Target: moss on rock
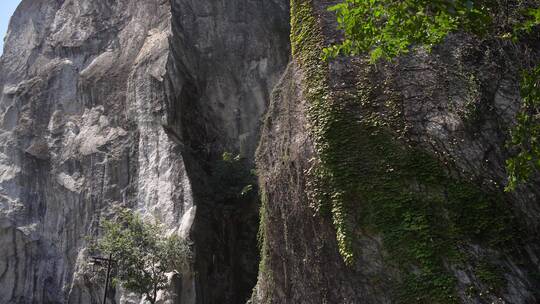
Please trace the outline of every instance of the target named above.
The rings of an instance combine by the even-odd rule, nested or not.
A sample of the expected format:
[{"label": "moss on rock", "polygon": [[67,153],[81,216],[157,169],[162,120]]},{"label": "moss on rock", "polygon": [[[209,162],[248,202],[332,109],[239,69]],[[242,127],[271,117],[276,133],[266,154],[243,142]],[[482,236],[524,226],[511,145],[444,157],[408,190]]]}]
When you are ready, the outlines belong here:
[{"label": "moss on rock", "polygon": [[[501,193],[488,193],[472,183],[454,176],[433,156],[418,148],[410,147],[396,139],[388,124],[374,124],[373,120],[380,120],[369,101],[371,92],[368,86],[353,92],[331,90],[329,83],[329,66],[321,58],[323,43],[322,31],[311,0],[292,0],[292,33],[291,38],[294,57],[304,74],[302,82],[304,96],[308,102],[308,116],[312,135],[319,160],[310,172],[313,206],[324,215],[326,210],[330,212],[335,227],[339,250],[345,262],[352,266],[360,249],[355,247],[355,241],[359,234],[368,231],[382,235],[389,262],[402,272],[402,277],[395,283],[401,286],[396,297],[403,303],[457,303],[456,288],[457,281],[450,268],[459,268],[465,258],[461,248],[468,244],[477,244],[487,247],[505,247],[518,233],[511,216],[504,206]],[[484,283],[489,284],[495,282],[491,279]]]}]

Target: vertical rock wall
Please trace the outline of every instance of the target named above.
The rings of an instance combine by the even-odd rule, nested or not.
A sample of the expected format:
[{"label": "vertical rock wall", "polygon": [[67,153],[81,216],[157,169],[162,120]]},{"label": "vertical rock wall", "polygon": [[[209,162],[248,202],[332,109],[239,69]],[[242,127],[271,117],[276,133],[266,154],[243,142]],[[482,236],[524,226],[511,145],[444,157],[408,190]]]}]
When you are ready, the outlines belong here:
[{"label": "vertical rock wall", "polygon": [[335,1],[292,0],[291,10],[293,62],[276,88],[263,129],[257,159],[263,204],[261,212],[262,259],[258,283],[252,298],[253,303],[533,303],[539,302],[540,244],[538,237],[539,194],[537,178],[514,193],[503,192],[506,176],[504,161],[510,153],[504,145],[520,104],[518,60],[537,60],[540,50],[536,35],[513,45],[495,38],[483,40],[461,34],[454,34],[430,53],[418,50],[389,63],[370,64],[365,58],[340,58],[327,63],[320,60],[322,48],[340,38],[333,16],[325,9]]},{"label": "vertical rock wall", "polygon": [[[204,243],[234,223],[220,222],[220,210],[204,195],[212,190],[206,188],[213,163],[223,151],[240,152],[249,159],[257,142],[259,120],[267,105],[269,93],[288,59],[288,39],[287,4],[282,1],[145,1],[23,0],[12,19],[0,65],[0,109],[1,115],[0,146],[0,303],[96,303],[101,300],[102,288],[86,265],[86,236],[98,237],[100,219],[110,216],[112,206],[126,206],[164,223],[171,232],[194,238],[198,261],[212,261],[212,250]],[[194,275],[207,272],[196,269],[193,275],[183,278],[176,285],[180,295],[170,301],[185,303],[238,303],[240,299],[234,298],[221,302],[221,297],[237,284],[227,272],[220,272],[223,280],[232,282],[219,292],[208,292],[210,285]],[[135,303],[139,297],[117,290],[109,299],[122,303]],[[206,230],[199,233],[192,225],[208,212],[214,212],[213,228],[203,220],[195,226]],[[226,268],[236,261],[236,256],[226,261],[217,261]]]},{"label": "vertical rock wall", "polygon": [[[0,303],[99,303],[103,284],[87,264],[87,237],[99,237],[101,219],[111,217],[115,206],[129,207],[164,224],[168,231],[192,239],[196,257],[191,274],[172,278],[172,288],[160,296],[163,303],[245,303],[259,274],[252,303],[537,303],[539,298],[539,225],[538,180],[510,195],[501,191],[505,178],[504,161],[509,155],[504,145],[520,102],[516,59],[538,57],[538,41],[524,41],[511,47],[498,40],[481,41],[457,33],[430,54],[420,51],[388,64],[372,66],[359,58],[337,60],[328,65],[320,61],[320,47],[339,39],[333,17],[326,11],[329,1],[292,0],[292,26],[293,61],[281,78],[289,57],[289,3],[284,0],[101,0],[23,0],[12,18],[0,68]],[[262,260],[259,268],[256,241],[259,206],[256,197],[241,198],[220,187],[222,153],[239,154],[248,171],[260,136],[257,158],[262,195]],[[118,288],[108,296],[111,303],[139,303],[141,297]],[[346,240],[356,249],[353,265],[345,264],[339,252]],[[332,204],[326,214],[317,197],[323,195]],[[262,114],[269,113],[259,136]]]}]

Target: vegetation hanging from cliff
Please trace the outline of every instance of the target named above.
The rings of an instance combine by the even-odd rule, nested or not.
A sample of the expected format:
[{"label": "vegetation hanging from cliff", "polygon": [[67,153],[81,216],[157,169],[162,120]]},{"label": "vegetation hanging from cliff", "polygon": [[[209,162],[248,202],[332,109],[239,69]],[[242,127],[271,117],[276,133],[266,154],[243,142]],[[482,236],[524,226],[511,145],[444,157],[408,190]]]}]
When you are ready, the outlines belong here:
[{"label": "vegetation hanging from cliff", "polygon": [[509,182],[506,190],[514,190],[518,184],[525,182],[530,178],[534,171],[540,169],[540,66],[529,71],[525,71],[521,83],[521,93],[523,100],[522,105],[522,109],[518,115],[516,124],[511,133],[511,138],[510,147],[517,150],[516,155],[507,161],[507,167],[509,174]]},{"label": "vegetation hanging from cliff", "polygon": [[[318,188],[312,191],[316,200],[317,209],[331,211],[332,219],[336,228],[336,235],[340,252],[347,264],[354,264],[354,254],[352,238],[354,226],[354,221],[349,212],[353,207],[346,205],[351,202],[347,195],[354,186],[353,180],[356,172],[353,166],[347,166],[347,160],[351,155],[335,155],[341,151],[340,141],[345,142],[355,138],[347,136],[351,129],[346,127],[351,117],[341,115],[345,113],[339,104],[333,104],[326,78],[327,68],[320,60],[323,40],[317,20],[313,13],[311,1],[299,0],[293,0],[291,8],[291,39],[293,56],[298,59],[306,75],[305,94],[309,102],[308,114],[311,121],[311,131],[315,139],[315,145],[321,162],[320,166],[312,171],[314,175],[311,184],[317,184]],[[344,133],[333,136],[337,130]]]},{"label": "vegetation hanging from cliff", "polygon": [[[435,1],[419,0],[396,1],[392,0],[346,0],[329,8],[336,13],[339,28],[343,30],[345,38],[342,42],[323,48],[323,59],[327,60],[342,55],[358,55],[369,52],[372,62],[382,59],[391,59],[408,52],[415,47],[423,47],[429,50],[444,39],[451,32],[462,31],[482,36],[487,35],[516,41],[525,35],[532,33],[534,28],[540,23],[540,9],[537,3],[526,1],[511,2],[458,0],[454,1],[439,0]],[[525,71],[521,82],[523,102],[522,109],[518,116],[517,125],[512,131],[510,147],[519,152],[507,161],[508,180],[507,191],[515,190],[517,185],[527,181],[535,170],[540,169],[540,161],[538,157],[540,149],[540,143],[537,138],[540,125],[538,118],[539,107],[538,84],[539,78],[538,68],[523,67]]]},{"label": "vegetation hanging from cliff", "polygon": [[[324,39],[311,0],[292,0],[292,32],[291,37],[293,53],[303,72],[303,93],[308,102],[308,118],[319,161],[308,172],[308,193],[313,206],[322,216],[330,215],[335,227],[339,251],[347,265],[354,265],[358,258],[360,249],[355,245],[362,231],[376,231],[381,233],[392,264],[406,275],[400,282],[398,298],[404,303],[455,303],[457,299],[455,292],[456,280],[448,265],[457,269],[466,261],[484,266],[487,262],[466,255],[461,249],[469,243],[481,244],[487,248],[511,247],[508,243],[519,239],[513,220],[504,207],[499,194],[485,194],[476,185],[449,175],[434,157],[425,152],[400,144],[384,125],[374,125],[370,115],[373,108],[373,89],[377,84],[367,83],[356,92],[330,89],[328,76],[329,72],[328,65],[322,58]],[[488,285],[503,280],[494,273],[479,267],[478,279]],[[402,48],[390,48],[396,44],[391,43],[377,51],[382,57],[402,52]],[[356,111],[363,113],[361,119]]]},{"label": "vegetation hanging from cliff", "polygon": [[455,1],[435,0],[413,0],[403,1],[381,0],[347,0],[332,7],[329,10],[335,11],[340,28],[344,31],[346,39],[342,42],[324,49],[324,57],[335,57],[340,54],[349,55],[358,55],[369,52],[373,61],[383,58],[388,59],[393,58],[401,54],[409,52],[411,45],[419,45],[431,47],[441,42],[449,33],[459,29],[481,34],[486,32],[491,22],[490,16],[485,12],[490,10],[488,4],[491,2],[481,1],[459,0]]},{"label": "vegetation hanging from cliff", "polygon": [[429,49],[440,43],[452,32],[461,31],[475,34],[480,36],[488,34],[505,38],[516,38],[525,32],[531,32],[534,27],[540,23],[540,8],[534,8],[531,1],[518,1],[514,3],[486,0],[456,0],[452,1],[444,0],[409,0],[405,1],[385,0],[346,0],[329,8],[336,13],[339,28],[343,30],[345,38],[342,42],[327,47],[322,51],[325,59],[334,58],[340,55],[358,55],[369,53],[373,62],[379,59],[391,59],[404,53],[408,53],[413,47],[423,47]]},{"label": "vegetation hanging from cliff", "polygon": [[[509,147],[518,151],[512,157],[507,160],[506,165],[508,173],[508,182],[505,191],[514,191],[519,184],[526,183],[530,178],[534,171],[540,170],[540,65],[532,68],[525,68],[520,84],[521,94],[523,100],[520,112],[518,113],[516,126],[511,131],[511,139]],[[520,36],[532,34],[534,28],[540,25],[540,8],[536,8],[527,10],[525,20],[515,26],[512,38],[516,41]]]}]

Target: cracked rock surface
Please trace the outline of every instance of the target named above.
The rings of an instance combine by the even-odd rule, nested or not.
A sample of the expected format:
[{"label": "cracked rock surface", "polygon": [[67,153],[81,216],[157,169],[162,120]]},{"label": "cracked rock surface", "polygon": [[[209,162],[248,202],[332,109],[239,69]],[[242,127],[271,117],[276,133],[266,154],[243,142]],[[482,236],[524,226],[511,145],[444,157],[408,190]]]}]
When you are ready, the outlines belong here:
[{"label": "cracked rock surface", "polygon": [[[401,303],[395,283],[421,270],[414,265],[405,272],[387,258],[391,253],[384,233],[372,227],[356,228],[354,243],[360,250],[353,268],[340,257],[333,218],[314,212],[309,171],[319,162],[309,114],[310,73],[324,65],[304,67],[298,54],[291,61],[289,0],[23,0],[11,21],[0,66],[0,304],[47,303],[100,304],[103,293],[103,281],[88,264],[88,238],[100,237],[100,221],[114,216],[114,206],[128,207],[165,225],[166,232],[191,239],[195,255],[191,273],[170,276],[171,287],[159,294],[159,304],[226,304],[247,303],[287,303]],[[520,105],[518,58],[539,58],[539,41],[526,41],[512,48],[497,39],[481,41],[457,32],[430,52],[417,50],[392,62],[370,66],[360,58],[341,58],[330,63],[324,75],[330,100],[343,107],[353,123],[375,117],[392,136],[392,145],[421,150],[442,166],[446,181],[464,181],[478,192],[496,196],[512,217],[498,216],[518,222],[520,231],[502,248],[486,245],[468,237],[458,240],[463,260],[458,266],[447,258],[439,269],[452,276],[456,303],[478,304],[491,303],[531,304],[540,302],[540,191],[538,178],[512,193],[503,193],[508,134]],[[262,253],[258,253],[259,204],[254,184],[249,200],[223,188],[244,172],[221,172],[223,152],[237,153],[247,169],[257,166],[262,199]],[[442,205],[442,222],[447,223],[448,185],[424,184],[413,174],[400,188],[419,200],[433,197]],[[295,0],[309,5],[316,23],[326,44],[339,39],[334,16],[325,9],[335,0]],[[107,303],[142,303],[142,297],[117,287],[110,290]],[[391,156],[373,154],[368,143],[349,151],[348,140],[340,142],[347,154],[386,161]],[[368,192],[354,197],[354,212],[370,211]],[[503,271],[477,271],[485,260]],[[356,171],[369,173],[369,158]],[[367,100],[350,99],[369,92]],[[386,167],[388,174],[403,167]],[[367,130],[357,128],[351,137]],[[439,227],[445,231],[461,227]]]},{"label": "cracked rock surface", "polygon": [[[256,279],[256,246],[245,248],[254,255],[253,261],[234,256],[227,259],[217,259],[203,250],[205,241],[227,229],[234,221],[220,221],[220,208],[205,198],[212,189],[205,188],[211,165],[224,151],[237,152],[250,159],[257,144],[260,117],[265,112],[271,90],[288,60],[288,4],[283,1],[106,0],[102,1],[84,0],[23,0],[11,20],[4,53],[0,62],[0,290],[0,303],[97,303],[101,301],[102,285],[94,282],[86,263],[86,237],[99,236],[99,219],[110,217],[112,206],[123,206],[135,209],[145,217],[155,218],[165,225],[169,233],[177,233],[194,240],[198,264],[205,266],[182,278],[176,278],[175,288],[161,295],[161,303],[239,303],[239,299],[225,296],[232,290],[239,290],[237,297],[249,297],[245,286]],[[138,303],[142,297],[117,289],[108,296],[111,303]],[[238,264],[254,273],[244,281],[233,280],[231,268]],[[208,266],[220,269],[219,274],[207,272]],[[206,220],[205,213],[219,213],[210,220]],[[253,234],[237,241],[251,242]],[[204,233],[195,233],[194,226],[204,229]],[[214,279],[222,285],[210,284]]]}]

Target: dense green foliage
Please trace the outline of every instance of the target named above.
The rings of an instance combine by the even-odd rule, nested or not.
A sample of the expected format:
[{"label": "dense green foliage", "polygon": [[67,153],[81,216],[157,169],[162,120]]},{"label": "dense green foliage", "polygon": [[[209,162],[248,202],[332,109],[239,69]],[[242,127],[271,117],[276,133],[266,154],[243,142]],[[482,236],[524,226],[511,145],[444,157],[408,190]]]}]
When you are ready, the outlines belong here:
[{"label": "dense green foliage", "polygon": [[103,222],[104,233],[103,238],[98,241],[97,249],[107,255],[111,254],[116,263],[116,269],[117,275],[115,280],[119,281],[123,287],[130,291],[145,295],[147,300],[151,303],[155,303],[158,291],[165,289],[168,285],[167,273],[173,272],[182,273],[188,269],[192,255],[190,247],[187,241],[175,235],[165,236],[163,231],[159,225],[145,222],[137,215],[128,209],[120,209],[117,219]]},{"label": "dense green foliage", "polygon": [[[373,62],[381,58],[390,59],[410,51],[411,47],[420,46],[429,49],[443,41],[449,33],[462,31],[479,35],[491,34],[498,35],[502,38],[517,38],[524,33],[530,33],[534,27],[540,23],[540,8],[532,8],[524,1],[517,1],[511,4],[507,3],[502,7],[497,1],[477,0],[407,0],[403,1],[387,0],[345,0],[329,9],[336,13],[339,26],[344,32],[345,38],[341,43],[329,46],[323,50],[325,60],[340,55],[357,55],[369,53]],[[502,22],[494,25],[494,22]]]},{"label": "dense green foliage", "polygon": [[441,0],[408,0],[404,1],[384,0],[346,0],[330,8],[336,12],[340,28],[344,30],[346,39],[341,43],[324,49],[325,56],[334,57],[340,54],[353,55],[358,55],[369,52],[373,61],[382,58],[393,58],[400,54],[408,52],[411,45],[420,45],[431,47],[439,43],[450,33],[459,29],[477,33],[485,33],[491,22],[486,1],[457,0],[453,1]]},{"label": "dense green foliage", "polygon": [[535,9],[530,9],[526,11],[524,18],[524,20],[515,25],[514,30],[514,37],[518,37],[524,33],[530,34],[532,32],[533,28],[540,24],[540,8],[533,8]]},{"label": "dense green foliage", "polygon": [[517,118],[517,124],[511,133],[511,139],[510,146],[517,150],[517,155],[507,160],[507,167],[509,174],[509,182],[506,190],[514,190],[518,184],[528,180],[535,169],[540,169],[540,66],[529,71],[525,71],[521,83],[521,94],[523,99],[522,108]]}]

